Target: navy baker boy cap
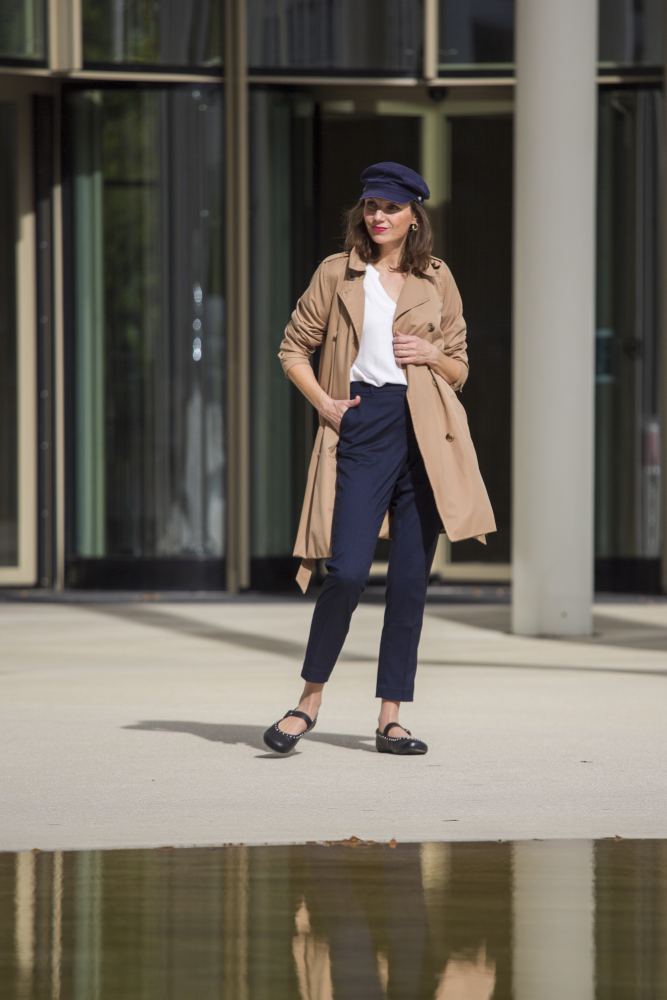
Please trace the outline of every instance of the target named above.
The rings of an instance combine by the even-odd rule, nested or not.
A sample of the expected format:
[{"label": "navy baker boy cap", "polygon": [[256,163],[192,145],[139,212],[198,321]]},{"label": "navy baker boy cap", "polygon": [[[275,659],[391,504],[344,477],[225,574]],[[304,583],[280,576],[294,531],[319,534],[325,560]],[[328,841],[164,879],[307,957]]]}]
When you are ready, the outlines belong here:
[{"label": "navy baker boy cap", "polygon": [[422,202],[430,197],[430,191],[424,179],[419,173],[404,165],[391,161],[383,161],[368,166],[361,173],[360,178],[364,186],[359,199],[378,197],[388,200],[400,202],[416,201]]}]

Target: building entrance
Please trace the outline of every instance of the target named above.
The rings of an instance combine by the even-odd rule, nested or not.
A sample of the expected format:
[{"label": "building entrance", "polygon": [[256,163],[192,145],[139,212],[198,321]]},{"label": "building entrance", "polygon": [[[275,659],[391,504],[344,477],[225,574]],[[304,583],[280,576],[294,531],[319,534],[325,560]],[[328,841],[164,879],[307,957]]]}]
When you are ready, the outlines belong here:
[{"label": "building entrance", "polygon": [[[500,529],[482,546],[474,540],[450,544],[442,534],[433,571],[443,579],[502,581],[509,579],[510,537],[511,300],[512,134],[511,104],[498,100],[463,99],[438,101],[414,95],[398,100],[394,91],[354,96],[322,87],[304,96],[257,89],[252,101],[255,143],[262,142],[263,155],[252,158],[263,167],[254,180],[253,199],[258,201],[262,229],[253,229],[252,240],[262,254],[268,232],[271,262],[280,261],[281,278],[259,267],[252,302],[270,301],[285,321],[320,259],[343,248],[343,210],[354,203],[360,190],[359,174],[368,163],[395,159],[423,173],[431,190],[428,208],[434,232],[434,253],[449,263],[462,295],[469,333],[471,376],[461,396]],[[287,386],[274,357],[280,331],[271,314],[255,314],[253,337],[258,346],[267,332],[271,340],[260,349],[266,352],[270,371],[262,373],[262,389],[253,393],[258,405],[253,418],[254,454],[277,456],[271,471],[270,511],[263,508],[265,467],[254,465],[253,497],[256,505],[253,523],[254,576],[258,583],[272,563],[268,552],[290,554],[317,417],[310,405]],[[372,575],[383,576],[390,542],[379,540]],[[270,135],[278,130],[292,137],[289,151],[270,142]],[[270,297],[262,294],[262,274],[272,283]],[[289,579],[292,564],[288,557],[280,575]],[[272,419],[262,412],[262,400],[270,400]],[[285,178],[279,195],[276,178]]]}]

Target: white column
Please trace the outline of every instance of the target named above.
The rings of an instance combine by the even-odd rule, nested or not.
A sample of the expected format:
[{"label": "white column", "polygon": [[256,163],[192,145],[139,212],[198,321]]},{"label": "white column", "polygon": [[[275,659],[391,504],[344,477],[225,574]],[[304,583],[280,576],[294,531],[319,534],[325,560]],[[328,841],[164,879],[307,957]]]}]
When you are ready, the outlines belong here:
[{"label": "white column", "polygon": [[594,844],[589,839],[546,842],[517,841],[513,846],[513,872],[512,997],[516,1000],[564,1000],[595,1000],[595,919]]},{"label": "white column", "polygon": [[591,633],[593,585],[595,207],[597,124],[597,0],[518,0],[516,10],[516,76],[513,296],[513,508],[512,515],[513,631],[523,635]]}]

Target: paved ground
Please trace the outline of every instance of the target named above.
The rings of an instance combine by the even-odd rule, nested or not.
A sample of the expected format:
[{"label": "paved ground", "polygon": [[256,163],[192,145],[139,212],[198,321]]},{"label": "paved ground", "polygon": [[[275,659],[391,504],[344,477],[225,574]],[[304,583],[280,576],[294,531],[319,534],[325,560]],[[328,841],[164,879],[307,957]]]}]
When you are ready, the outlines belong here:
[{"label": "paved ground", "polygon": [[351,837],[401,841],[627,837],[667,837],[665,687],[667,676],[667,600],[601,600],[595,607],[595,634],[588,640],[536,640],[510,635],[510,606],[429,602],[423,628],[415,701],[403,706],[402,721],[430,745],[428,755],[405,758],[376,753],[373,738],[379,704],[373,694],[383,603],[364,602],[357,608],[342,656],[326,689],[317,727],[287,758],[273,755],[262,746],[261,731],[296,702],[302,685],[299,674],[313,599],[243,599],[216,602],[70,603],[0,602],[0,846],[1,850],[298,842]]}]

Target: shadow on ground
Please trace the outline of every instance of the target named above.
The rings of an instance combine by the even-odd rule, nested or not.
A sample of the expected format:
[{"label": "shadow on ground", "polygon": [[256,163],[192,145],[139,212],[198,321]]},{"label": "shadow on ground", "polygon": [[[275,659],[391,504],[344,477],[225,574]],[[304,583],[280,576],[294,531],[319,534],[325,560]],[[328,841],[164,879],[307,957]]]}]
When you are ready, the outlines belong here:
[{"label": "shadow on ground", "polygon": [[[135,623],[202,639],[230,644],[268,654],[282,656],[292,660],[303,656],[307,635],[300,636],[298,641],[284,639],[275,635],[244,631],[202,621],[176,611],[125,604],[121,605],[92,605],[89,610]],[[542,637],[565,643],[588,644],[643,650],[667,651],[667,627],[626,618],[621,615],[593,615],[593,634],[589,636],[564,636]],[[426,607],[425,615],[483,630],[497,632],[520,639],[511,630],[511,608],[506,606],[452,606],[434,605],[429,602]],[[343,649],[339,661],[370,662],[376,658]],[[420,658],[420,662],[442,663],[459,662],[445,658],[436,661]]]},{"label": "shadow on ground", "polygon": [[[292,756],[300,752],[298,746],[287,755],[271,752],[263,742],[262,735],[267,726],[259,727],[254,725],[205,723],[185,720],[143,720],[137,723],[125,726],[124,729],[160,732],[187,733],[204,740],[231,745],[242,743],[254,749],[264,751],[262,755],[271,758],[275,757]],[[375,746],[373,733],[361,736],[313,731],[306,736],[307,740],[342,748],[377,753]]]}]

